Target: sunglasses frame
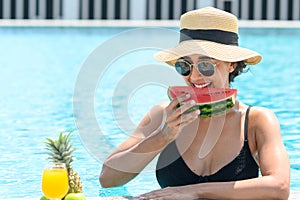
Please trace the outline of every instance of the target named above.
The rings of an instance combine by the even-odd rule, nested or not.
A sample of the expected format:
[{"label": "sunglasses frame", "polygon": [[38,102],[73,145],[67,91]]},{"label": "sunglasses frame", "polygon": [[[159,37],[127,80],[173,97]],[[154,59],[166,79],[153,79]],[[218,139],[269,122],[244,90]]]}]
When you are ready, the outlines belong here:
[{"label": "sunglasses frame", "polygon": [[[206,77],[209,77],[214,75],[216,66],[217,66],[217,64],[210,61],[201,61],[197,63],[196,67],[198,72],[202,75]],[[191,67],[195,65],[195,63],[191,63],[185,59],[183,58],[178,59],[175,63],[174,66],[177,72],[183,76],[187,76],[191,74],[192,69],[193,68]],[[199,66],[202,68],[200,64],[202,63],[208,63],[212,64],[213,68],[213,73],[209,75],[207,75],[203,74],[199,68]],[[180,62],[185,63],[189,68],[189,70],[187,74],[181,73],[177,70],[176,64]]]}]

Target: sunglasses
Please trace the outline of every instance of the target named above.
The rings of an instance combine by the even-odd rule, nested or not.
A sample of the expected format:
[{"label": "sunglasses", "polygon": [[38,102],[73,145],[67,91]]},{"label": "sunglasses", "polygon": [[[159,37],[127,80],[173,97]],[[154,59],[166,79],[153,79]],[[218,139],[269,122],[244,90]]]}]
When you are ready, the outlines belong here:
[{"label": "sunglasses", "polygon": [[[190,63],[186,60],[182,58],[179,58],[174,65],[175,68],[177,72],[183,76],[187,76],[191,73],[192,69],[192,66],[196,64],[194,64]],[[207,76],[208,77],[213,75],[215,71],[215,68],[216,64],[209,61],[202,61],[197,64],[197,69],[203,76]]]}]

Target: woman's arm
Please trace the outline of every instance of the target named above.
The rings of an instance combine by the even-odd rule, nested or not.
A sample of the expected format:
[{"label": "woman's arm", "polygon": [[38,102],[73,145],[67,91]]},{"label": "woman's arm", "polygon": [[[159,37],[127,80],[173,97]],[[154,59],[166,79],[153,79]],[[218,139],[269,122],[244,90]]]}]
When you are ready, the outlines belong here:
[{"label": "woman's arm", "polygon": [[246,180],[229,182],[206,183],[190,185],[178,187],[169,187],[164,189],[151,192],[141,196],[144,199],[190,199],[204,198],[213,199],[240,199],[238,200],[247,199],[288,199],[289,194],[290,176],[290,168],[288,156],[280,136],[280,127],[277,119],[273,113],[267,109],[254,107],[250,112],[251,120],[251,132],[255,135],[256,146],[259,156],[260,169],[262,174],[261,177]]},{"label": "woman's arm", "polygon": [[141,172],[145,166],[156,156],[167,143],[159,134],[155,134],[142,140],[133,138],[132,136],[128,139],[114,152],[106,159],[103,165],[99,180],[103,188],[104,187],[113,187],[117,186],[122,185],[128,182]]},{"label": "woman's arm", "polygon": [[155,106],[142,120],[133,134],[126,140],[115,150],[110,154],[103,164],[102,170],[100,176],[100,182],[103,187],[113,187],[125,184],[136,176],[157,154],[164,145],[166,145],[166,140],[162,139],[161,134],[150,134],[155,132],[159,125],[163,119],[163,111],[162,107]]},{"label": "woman's arm", "polygon": [[195,111],[190,113],[185,113],[183,112],[195,105],[195,102],[186,102],[179,108],[176,107],[178,103],[188,99],[188,96],[183,96],[170,102],[170,104],[166,106],[160,105],[153,107],[147,115],[143,119],[133,134],[116,149],[104,162],[100,176],[100,182],[103,187],[113,187],[125,184],[132,179],[143,170],[146,165],[167,145],[176,138],[177,135],[184,126],[196,119],[199,114],[199,111]]}]

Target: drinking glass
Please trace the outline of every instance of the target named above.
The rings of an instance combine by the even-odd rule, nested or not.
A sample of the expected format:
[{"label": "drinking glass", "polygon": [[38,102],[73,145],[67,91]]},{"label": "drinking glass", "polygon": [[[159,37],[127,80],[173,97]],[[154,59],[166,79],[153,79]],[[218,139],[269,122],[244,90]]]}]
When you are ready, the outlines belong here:
[{"label": "drinking glass", "polygon": [[68,174],[65,163],[50,163],[45,166],[45,167],[43,171],[42,180],[42,191],[45,197],[51,200],[58,200],[63,198],[67,193],[69,188],[68,183]]}]

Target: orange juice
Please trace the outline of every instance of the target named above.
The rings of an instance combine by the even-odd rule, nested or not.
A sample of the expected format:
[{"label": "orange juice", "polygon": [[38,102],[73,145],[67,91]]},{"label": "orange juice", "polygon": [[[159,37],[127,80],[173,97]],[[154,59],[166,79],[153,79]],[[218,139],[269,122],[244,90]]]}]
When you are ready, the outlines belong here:
[{"label": "orange juice", "polygon": [[68,174],[66,169],[60,168],[54,168],[50,169],[44,169],[42,177],[42,191],[46,198],[47,197],[49,199],[54,199],[58,198],[60,199],[64,197],[67,194],[68,190]]}]

